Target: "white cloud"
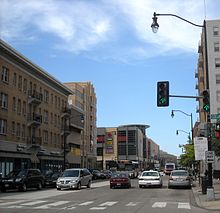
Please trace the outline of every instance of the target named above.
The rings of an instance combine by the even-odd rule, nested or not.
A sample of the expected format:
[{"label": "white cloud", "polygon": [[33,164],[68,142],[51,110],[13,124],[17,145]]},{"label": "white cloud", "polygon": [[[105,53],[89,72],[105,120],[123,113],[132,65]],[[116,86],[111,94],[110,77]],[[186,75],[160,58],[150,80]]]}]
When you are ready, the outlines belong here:
[{"label": "white cloud", "polygon": [[[160,26],[158,34],[153,34],[150,28],[153,12],[177,14],[195,23],[202,24],[205,15],[203,1],[189,0],[182,1],[180,0],[159,0],[155,1],[151,0],[134,0],[88,1],[62,0],[64,1],[52,0],[31,0],[27,1],[23,0],[3,0],[1,3],[1,37],[6,40],[16,40],[33,38],[44,39],[48,36],[52,36],[58,41],[54,47],[77,54],[86,52],[92,54],[94,50],[101,53],[100,57],[107,58],[119,58],[119,60],[126,61],[126,58],[132,58],[132,54],[135,53],[135,59],[149,57],[169,51],[177,50],[188,51],[195,51],[200,37],[201,29],[195,27],[173,17],[158,17],[158,22]],[[218,0],[207,0],[207,8],[213,2],[218,4]],[[212,14],[208,9],[207,14]],[[104,50],[98,49],[105,46]]]}]

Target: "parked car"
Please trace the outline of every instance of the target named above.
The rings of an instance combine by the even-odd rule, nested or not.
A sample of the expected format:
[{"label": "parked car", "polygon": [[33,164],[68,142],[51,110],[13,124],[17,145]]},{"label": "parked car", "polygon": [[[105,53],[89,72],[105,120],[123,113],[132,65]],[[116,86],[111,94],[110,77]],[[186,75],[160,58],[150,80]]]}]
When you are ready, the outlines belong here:
[{"label": "parked car", "polygon": [[126,172],[116,172],[114,173],[113,173],[110,179],[110,188],[119,188],[123,187],[130,188],[131,186],[131,181],[128,173]]},{"label": "parked car", "polygon": [[87,188],[89,188],[91,187],[92,179],[92,175],[89,171],[88,169],[79,168],[76,168],[72,169],[66,169],[63,173],[57,180],[56,184],[57,190],[66,189],[81,189],[81,186],[87,186]]},{"label": "parked car", "polygon": [[29,188],[36,188],[40,190],[44,185],[44,177],[40,170],[36,169],[25,169],[21,170],[16,170],[9,173],[6,177],[2,178],[1,183],[1,191],[4,192],[11,189],[17,189],[20,191],[26,191],[28,187]]},{"label": "parked car", "polygon": [[191,188],[192,184],[192,176],[190,176],[189,172],[185,170],[173,170],[170,175],[169,179],[168,180],[168,188],[178,187]]},{"label": "parked car", "polygon": [[148,171],[144,171],[140,174],[138,178],[139,178],[138,185],[139,183],[139,188],[146,187],[155,186],[162,187],[163,183],[162,178],[159,172],[157,171],[150,170]]},{"label": "parked car", "polygon": [[100,179],[106,179],[107,178],[106,174],[98,170],[94,170],[96,169],[92,170],[93,180]]},{"label": "parked car", "polygon": [[53,172],[55,171],[50,171],[52,172],[49,172],[44,175],[45,179],[45,187],[56,187],[56,184],[57,180],[62,174],[61,172],[57,171]]},{"label": "parked car", "polygon": [[106,178],[109,179],[111,177],[112,173],[110,170],[102,170],[101,172],[105,174]]}]

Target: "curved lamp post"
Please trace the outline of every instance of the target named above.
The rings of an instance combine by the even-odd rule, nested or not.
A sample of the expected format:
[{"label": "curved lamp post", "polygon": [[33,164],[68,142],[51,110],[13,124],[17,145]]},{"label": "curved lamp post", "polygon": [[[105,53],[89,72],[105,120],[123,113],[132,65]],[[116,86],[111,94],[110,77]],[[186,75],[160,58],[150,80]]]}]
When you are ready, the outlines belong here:
[{"label": "curved lamp post", "polygon": [[188,139],[191,140],[190,136],[190,132],[189,132],[182,130],[176,130],[176,135],[178,135],[180,131],[181,132],[186,133],[188,135]]},{"label": "curved lamp post", "polygon": [[[175,17],[184,21],[194,26],[199,27],[204,29],[204,37],[205,55],[205,60],[206,78],[206,90],[209,90],[209,79],[208,62],[207,37],[206,26],[206,22],[204,19],[203,25],[199,25],[185,19],[177,15],[173,14],[161,14],[154,12],[153,15],[153,22],[151,26],[153,32],[155,33],[158,31],[159,25],[157,21],[158,18],[156,17],[161,16],[170,16]],[[213,188],[212,171],[212,163],[208,163],[208,188]],[[207,123],[210,123],[210,112],[208,112],[207,111],[206,116]],[[212,140],[208,139],[208,151],[210,151],[212,150],[211,145],[211,141]],[[213,196],[211,194],[211,190],[210,193],[210,200],[213,199],[214,199],[214,192],[212,192]]]},{"label": "curved lamp post", "polygon": [[189,117],[190,117],[191,123],[191,134],[192,144],[193,142],[193,124],[192,113],[190,114],[185,113],[184,111],[178,110],[173,110],[172,109],[171,114],[172,119],[174,116],[174,112],[179,112]]}]

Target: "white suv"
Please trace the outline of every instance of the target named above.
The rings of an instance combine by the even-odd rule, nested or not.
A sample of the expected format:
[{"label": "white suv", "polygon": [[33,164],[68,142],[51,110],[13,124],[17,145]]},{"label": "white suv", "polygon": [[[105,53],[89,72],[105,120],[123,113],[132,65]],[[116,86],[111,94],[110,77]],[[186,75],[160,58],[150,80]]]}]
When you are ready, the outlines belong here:
[{"label": "white suv", "polygon": [[72,169],[67,169],[63,172],[62,176],[57,179],[56,186],[57,190],[66,189],[64,188],[71,189],[75,189],[73,188],[80,189],[81,189],[81,186],[87,186],[87,188],[90,188],[91,186],[92,179],[92,175],[89,171],[88,169],[83,168],[76,168]]}]

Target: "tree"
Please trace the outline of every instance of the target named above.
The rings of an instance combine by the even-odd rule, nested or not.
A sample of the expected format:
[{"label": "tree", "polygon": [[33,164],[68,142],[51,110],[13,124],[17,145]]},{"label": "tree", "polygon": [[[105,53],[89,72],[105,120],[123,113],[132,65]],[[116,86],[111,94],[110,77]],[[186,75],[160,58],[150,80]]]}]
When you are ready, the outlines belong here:
[{"label": "tree", "polygon": [[195,161],[194,145],[192,144],[186,144],[185,146],[184,144],[185,153],[180,155],[180,164],[184,167],[191,167],[191,166]]}]

